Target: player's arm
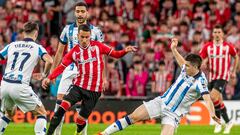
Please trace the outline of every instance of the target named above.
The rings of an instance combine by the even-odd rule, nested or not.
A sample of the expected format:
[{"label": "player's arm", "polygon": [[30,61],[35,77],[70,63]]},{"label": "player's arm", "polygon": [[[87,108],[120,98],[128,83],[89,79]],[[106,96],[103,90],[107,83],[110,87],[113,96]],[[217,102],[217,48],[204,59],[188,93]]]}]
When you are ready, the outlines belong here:
[{"label": "player's arm", "polygon": [[67,34],[68,27],[66,26],[63,30],[60,36],[59,41],[58,48],[55,55],[53,64],[51,68],[51,73],[52,71],[52,70],[56,68],[60,63],[62,59],[65,48],[65,47],[67,44],[68,39]]},{"label": "player's arm", "polygon": [[198,92],[199,91],[201,94],[201,95],[205,102],[210,114],[211,118],[218,123],[221,124],[220,121],[220,119],[215,115],[215,111],[214,106],[211,99],[208,89],[207,84],[207,79],[205,78],[200,78],[200,84],[199,82],[196,88]]},{"label": "player's arm", "polygon": [[48,54],[44,54],[43,57],[44,62],[45,60],[45,65],[43,75],[43,77],[47,77],[45,76],[49,73],[52,63],[53,65],[53,60],[51,56]]},{"label": "player's arm", "polygon": [[0,59],[4,60],[5,59],[6,59],[8,52],[9,45],[5,46],[0,52]]},{"label": "player's arm", "polygon": [[114,50],[110,47],[104,44],[100,43],[99,46],[101,50],[102,53],[112,57],[115,58],[120,58],[124,56],[126,54],[130,52],[135,52],[137,51],[137,47],[135,46],[129,46],[125,48],[124,49],[119,51],[115,50]]},{"label": "player's arm", "polygon": [[239,56],[237,54],[233,57],[234,59],[234,61],[232,73],[234,73],[236,75],[237,70],[239,61]]},{"label": "player's arm", "polygon": [[56,68],[55,68],[49,76],[42,81],[42,86],[45,90],[47,88],[50,82],[50,81],[54,79],[62,73],[66,67],[72,63],[73,61],[72,55],[75,50],[74,47],[70,52],[65,55],[63,59],[61,64]]},{"label": "player's arm", "polygon": [[215,115],[215,111],[214,106],[210,97],[210,94],[206,94],[202,95],[203,98],[210,113],[211,118],[219,124],[221,124],[221,122],[219,118]]},{"label": "player's arm", "polygon": [[179,52],[177,51],[178,39],[174,38],[171,40],[171,49],[174,56],[179,66],[181,67],[186,63],[185,59],[181,56]]},{"label": "player's arm", "polygon": [[57,67],[57,65],[59,65],[62,59],[65,48],[65,45],[60,42],[59,42],[57,51],[55,55],[53,64],[51,68],[51,71]]}]

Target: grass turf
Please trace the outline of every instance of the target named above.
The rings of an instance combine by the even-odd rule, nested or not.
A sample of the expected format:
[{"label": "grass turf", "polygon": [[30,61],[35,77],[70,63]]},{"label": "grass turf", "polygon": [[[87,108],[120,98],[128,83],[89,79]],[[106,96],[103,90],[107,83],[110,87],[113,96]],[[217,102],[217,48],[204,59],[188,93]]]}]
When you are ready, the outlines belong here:
[{"label": "grass turf", "polygon": [[[135,125],[131,126],[124,130],[116,134],[117,135],[159,135],[160,133],[160,125],[158,124],[154,125]],[[185,125],[179,127],[175,135],[213,135],[213,131],[214,127],[212,126],[193,126]],[[34,125],[26,123],[21,124],[17,124],[11,123],[7,128],[4,135],[34,135]],[[101,124],[90,124],[88,128],[88,133],[89,135],[93,135],[103,130],[107,127],[107,125]],[[64,124],[63,126],[63,130],[62,135],[73,135],[73,134],[75,131],[75,125],[73,124]],[[240,126],[234,126],[231,131],[231,134],[229,135],[240,135]],[[220,134],[214,134],[217,135],[223,135],[222,133]]]}]

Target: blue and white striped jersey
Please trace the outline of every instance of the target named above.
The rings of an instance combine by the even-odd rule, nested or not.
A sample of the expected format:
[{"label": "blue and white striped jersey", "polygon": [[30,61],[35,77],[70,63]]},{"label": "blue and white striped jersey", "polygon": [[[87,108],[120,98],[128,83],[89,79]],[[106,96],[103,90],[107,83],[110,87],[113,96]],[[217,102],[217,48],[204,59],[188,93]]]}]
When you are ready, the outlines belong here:
[{"label": "blue and white striped jersey", "polygon": [[[60,36],[60,42],[65,45],[68,45],[68,53],[75,45],[79,44],[78,35],[77,37],[78,33],[78,28],[76,23],[71,23],[73,24],[66,25],[62,31],[61,35]],[[90,24],[87,24],[90,26],[91,32],[91,40],[93,40],[97,41],[102,42],[104,41],[104,37],[103,34],[99,28],[94,26]],[[73,65],[75,64],[73,64],[69,65],[66,69],[67,70],[77,70],[76,66]]]},{"label": "blue and white striped jersey", "polygon": [[161,97],[163,101],[166,105],[166,109],[177,114],[179,116],[185,115],[185,114],[189,112],[189,109],[192,104],[201,97],[201,95],[209,93],[208,91],[207,84],[207,80],[204,73],[203,72],[199,72],[197,75],[193,77],[189,76],[186,74],[185,65],[183,65],[182,68],[182,70],[178,78]]},{"label": "blue and white striped jersey", "polygon": [[8,45],[2,50],[0,52],[0,56],[3,60],[7,58],[7,63],[4,75],[3,76],[3,80],[12,83],[22,83],[29,84],[34,68],[38,62],[39,58],[42,58],[43,55],[47,53],[45,49],[40,45],[36,43],[31,39],[30,38],[26,38],[22,41],[17,41],[13,42]]},{"label": "blue and white striped jersey", "polygon": [[[66,25],[63,30],[60,36],[60,42],[65,45],[68,45],[68,51],[70,51],[75,45],[79,43],[78,38],[78,28],[76,24],[77,23],[71,23],[73,24]],[[99,28],[94,26],[90,24],[89,25],[91,29],[91,40],[100,41],[98,42],[103,42],[104,40],[103,34]]]}]

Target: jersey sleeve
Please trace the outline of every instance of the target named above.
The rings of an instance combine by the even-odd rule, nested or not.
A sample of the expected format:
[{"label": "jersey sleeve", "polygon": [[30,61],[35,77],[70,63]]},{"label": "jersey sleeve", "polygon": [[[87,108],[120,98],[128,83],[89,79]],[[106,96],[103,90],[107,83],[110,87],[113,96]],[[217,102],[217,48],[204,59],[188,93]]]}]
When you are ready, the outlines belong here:
[{"label": "jersey sleeve", "polygon": [[208,88],[207,85],[207,80],[206,79],[201,77],[199,80],[199,82],[196,88],[196,89],[201,95],[208,94],[209,94]]},{"label": "jersey sleeve", "polygon": [[97,27],[95,32],[96,34],[96,38],[95,39],[100,42],[104,42],[104,35],[100,29],[98,28]]},{"label": "jersey sleeve", "polygon": [[103,54],[110,55],[110,54],[113,50],[113,49],[105,44],[99,42],[98,45],[100,49],[100,52]]},{"label": "jersey sleeve", "polygon": [[199,54],[204,60],[207,56],[208,58],[207,49],[208,45],[204,45],[204,47],[200,50]]},{"label": "jersey sleeve", "polygon": [[237,52],[236,48],[233,46],[235,45],[229,44],[229,51],[230,55],[234,57],[235,55],[236,57]]},{"label": "jersey sleeve", "polygon": [[47,52],[45,48],[40,45],[39,44],[38,55],[44,62],[43,56],[46,54],[47,54]]},{"label": "jersey sleeve", "polygon": [[64,57],[61,64],[66,67],[72,63],[73,61],[74,63],[73,58],[73,53],[74,53],[76,48],[74,48],[70,50]]},{"label": "jersey sleeve", "polygon": [[5,48],[1,50],[0,53],[0,58],[2,59],[6,59],[7,57],[9,45],[8,45],[4,47]]},{"label": "jersey sleeve", "polygon": [[66,45],[68,41],[68,35],[67,37],[68,31],[68,25],[66,25],[62,31],[62,32],[60,36],[59,40],[62,44]]}]

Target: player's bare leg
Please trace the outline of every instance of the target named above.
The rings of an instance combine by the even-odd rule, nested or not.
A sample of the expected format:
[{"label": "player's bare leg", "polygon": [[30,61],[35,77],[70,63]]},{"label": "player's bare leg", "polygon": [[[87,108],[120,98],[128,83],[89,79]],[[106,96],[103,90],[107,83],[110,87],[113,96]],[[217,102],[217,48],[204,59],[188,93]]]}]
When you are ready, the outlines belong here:
[{"label": "player's bare leg", "polygon": [[45,109],[43,105],[39,106],[37,105],[35,109],[35,110],[32,111],[34,115],[38,116],[37,117],[37,120],[36,120],[34,129],[35,133],[35,135],[45,135],[46,133],[46,123],[47,125],[46,114],[47,114]]},{"label": "player's bare leg", "polygon": [[[217,89],[213,88],[211,92],[210,91],[211,98],[214,104],[215,109],[215,113],[218,118],[222,117],[221,116],[221,111],[220,109],[222,100],[221,102],[221,94]],[[214,133],[220,133],[222,129],[222,126],[218,124],[216,124],[214,131]]]},{"label": "player's bare leg", "polygon": [[171,125],[165,124],[163,124],[162,127],[161,135],[174,135],[175,128]]},{"label": "player's bare leg", "polygon": [[145,106],[143,104],[138,107],[138,108],[134,110],[134,112],[127,116],[123,118],[118,120],[109,126],[102,132],[99,134],[104,135],[109,135],[118,131],[122,130],[130,125],[143,120],[147,120],[149,119],[149,115]]}]

